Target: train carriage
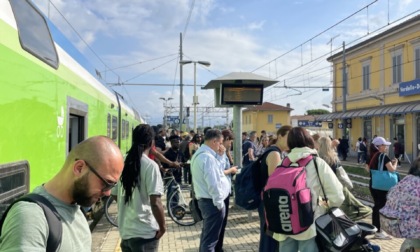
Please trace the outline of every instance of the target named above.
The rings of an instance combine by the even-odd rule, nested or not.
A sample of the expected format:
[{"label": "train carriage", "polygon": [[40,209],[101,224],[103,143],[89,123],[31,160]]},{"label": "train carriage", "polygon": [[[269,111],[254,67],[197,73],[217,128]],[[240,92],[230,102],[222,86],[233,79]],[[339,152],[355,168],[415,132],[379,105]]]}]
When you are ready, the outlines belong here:
[{"label": "train carriage", "polygon": [[120,147],[124,154],[131,144],[131,129],[138,124],[143,122],[138,113],[125,103],[122,96],[106,88],[95,75],[95,69],[90,67],[83,57],[45,17],[30,1],[23,0],[0,1],[0,113],[1,117],[0,130],[0,203],[2,207],[12,200],[48,180],[60,169],[66,156],[73,146],[90,136],[99,135],[106,135],[112,138]]}]

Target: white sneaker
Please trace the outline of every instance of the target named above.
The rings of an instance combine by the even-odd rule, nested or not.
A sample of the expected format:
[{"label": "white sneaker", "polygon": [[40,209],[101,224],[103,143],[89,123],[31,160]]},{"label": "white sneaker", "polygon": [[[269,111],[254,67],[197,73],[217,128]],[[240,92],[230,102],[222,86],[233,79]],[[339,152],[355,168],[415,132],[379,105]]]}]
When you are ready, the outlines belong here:
[{"label": "white sneaker", "polygon": [[378,239],[387,240],[393,239],[391,237],[387,235],[382,232],[377,232],[376,234],[375,232],[374,238]]}]

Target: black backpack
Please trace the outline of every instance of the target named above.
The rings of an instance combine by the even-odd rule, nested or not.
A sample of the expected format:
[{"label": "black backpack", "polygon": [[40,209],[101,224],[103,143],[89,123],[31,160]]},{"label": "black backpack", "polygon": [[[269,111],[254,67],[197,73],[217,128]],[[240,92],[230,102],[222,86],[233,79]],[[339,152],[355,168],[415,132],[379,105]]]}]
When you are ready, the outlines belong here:
[{"label": "black backpack", "polygon": [[359,150],[363,152],[366,152],[367,151],[367,147],[366,147],[365,143],[361,142],[359,144]]},{"label": "black backpack", "polygon": [[31,202],[38,204],[43,210],[49,227],[49,235],[47,240],[47,244],[46,251],[49,252],[55,252],[59,247],[61,243],[62,235],[62,226],[61,219],[56,209],[49,200],[42,196],[38,194],[31,193],[21,197],[13,202],[6,210],[3,215],[0,221],[0,235],[1,233],[3,224],[6,218],[7,214],[14,204],[20,201],[24,201]]},{"label": "black backpack", "polygon": [[275,151],[280,150],[276,147],[269,147],[256,161],[252,161],[241,169],[240,173],[236,174],[235,182],[234,186],[235,196],[235,204],[247,210],[253,210],[258,208],[261,202],[261,193],[264,186],[257,180],[255,178],[260,175],[261,166],[261,162],[265,160],[265,158],[271,151]]}]

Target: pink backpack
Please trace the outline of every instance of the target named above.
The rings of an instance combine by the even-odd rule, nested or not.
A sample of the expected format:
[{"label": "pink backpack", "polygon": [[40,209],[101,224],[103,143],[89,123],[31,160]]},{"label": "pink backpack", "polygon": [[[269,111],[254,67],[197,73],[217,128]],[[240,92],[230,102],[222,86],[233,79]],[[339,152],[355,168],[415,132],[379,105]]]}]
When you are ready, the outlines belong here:
[{"label": "pink backpack", "polygon": [[314,223],[314,213],[312,209],[311,191],[306,184],[306,166],[313,158],[310,154],[309,156],[294,163],[291,163],[290,159],[286,157],[283,161],[281,165],[276,168],[272,175],[270,175],[262,193],[262,197],[265,209],[266,229],[268,234],[277,233],[289,235],[293,235],[301,233],[308,229]]}]

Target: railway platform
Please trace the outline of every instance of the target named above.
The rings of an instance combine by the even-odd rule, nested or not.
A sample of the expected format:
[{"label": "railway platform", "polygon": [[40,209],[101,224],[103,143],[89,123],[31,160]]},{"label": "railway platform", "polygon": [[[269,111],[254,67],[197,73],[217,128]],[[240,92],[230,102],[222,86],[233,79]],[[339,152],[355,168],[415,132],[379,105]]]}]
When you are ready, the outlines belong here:
[{"label": "railway platform", "polygon": [[[226,229],[224,244],[224,251],[228,252],[249,251],[258,251],[259,237],[259,220],[257,210],[251,214],[247,211],[235,206],[230,208],[228,222]],[[165,252],[172,251],[179,251],[194,252],[198,251],[200,233],[201,235],[202,222],[186,227],[180,226],[167,217],[166,221],[168,229],[166,234],[162,238],[160,242],[159,251]],[[121,251],[119,245],[120,241],[119,236],[118,229],[110,225],[104,216],[94,230],[92,234],[93,240],[92,251],[99,252],[117,252]],[[371,243],[375,244],[380,246],[382,252],[394,252],[398,251],[404,239],[394,238],[390,240],[382,240],[374,239],[371,235],[367,237]],[[362,220],[367,223],[371,223],[371,217]]]},{"label": "railway platform", "polygon": [[[259,237],[259,220],[257,211],[250,212],[233,205],[231,201],[231,207],[229,212],[228,223],[226,228],[224,244],[224,251],[228,252],[247,251],[258,251]],[[174,222],[166,215],[167,232],[162,238],[160,242],[159,251],[165,252],[168,251],[179,251],[194,252],[198,251],[200,235],[201,233],[202,223],[200,222],[192,226],[180,226]],[[119,245],[120,241],[119,236],[118,229],[110,225],[104,216],[98,223],[92,233],[93,242],[92,243],[92,251],[99,252],[117,252],[121,251]],[[394,252],[399,251],[401,245],[404,239],[394,238],[390,240],[384,240],[374,239],[373,234],[366,237],[372,243],[380,246],[382,252]],[[346,161],[342,161],[343,166],[355,166],[364,167],[362,165],[357,164],[356,158],[349,156]],[[407,162],[403,162],[398,169],[401,173],[407,173],[411,164]],[[367,223],[371,224],[371,216],[361,220]]]}]

